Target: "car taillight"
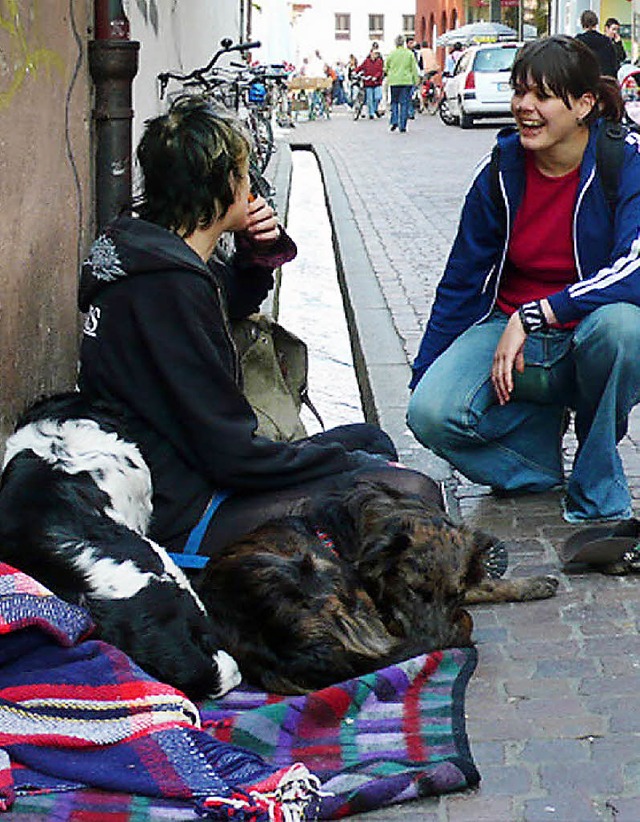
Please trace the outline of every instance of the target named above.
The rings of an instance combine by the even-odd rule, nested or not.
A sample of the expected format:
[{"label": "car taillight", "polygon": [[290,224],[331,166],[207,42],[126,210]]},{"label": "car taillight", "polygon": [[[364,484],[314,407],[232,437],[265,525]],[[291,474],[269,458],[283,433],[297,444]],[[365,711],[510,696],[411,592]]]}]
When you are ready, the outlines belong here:
[{"label": "car taillight", "polygon": [[466,78],[464,89],[469,90],[475,89],[475,73],[472,71],[470,71]]}]

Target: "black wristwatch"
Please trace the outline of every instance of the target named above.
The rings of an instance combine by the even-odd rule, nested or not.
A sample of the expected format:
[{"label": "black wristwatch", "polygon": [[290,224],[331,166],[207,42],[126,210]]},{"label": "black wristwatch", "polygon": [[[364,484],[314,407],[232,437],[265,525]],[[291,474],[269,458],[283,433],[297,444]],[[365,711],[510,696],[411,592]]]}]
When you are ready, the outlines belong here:
[{"label": "black wristwatch", "polygon": [[518,310],[518,312],[523,328],[526,334],[539,331],[544,330],[548,327],[548,323],[541,305],[541,300],[524,303]]}]

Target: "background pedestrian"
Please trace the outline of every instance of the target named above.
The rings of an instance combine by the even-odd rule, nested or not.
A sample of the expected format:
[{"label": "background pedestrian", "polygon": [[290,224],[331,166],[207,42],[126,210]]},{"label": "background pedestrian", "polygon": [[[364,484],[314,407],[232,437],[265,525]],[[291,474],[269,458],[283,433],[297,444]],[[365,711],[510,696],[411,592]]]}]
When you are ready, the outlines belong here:
[{"label": "background pedestrian", "polygon": [[412,51],[406,47],[405,40],[402,35],[398,35],[395,40],[395,49],[387,56],[384,67],[390,91],[391,105],[390,130],[394,132],[397,128],[402,133],[406,132],[412,88],[419,83],[420,77],[417,62]]}]

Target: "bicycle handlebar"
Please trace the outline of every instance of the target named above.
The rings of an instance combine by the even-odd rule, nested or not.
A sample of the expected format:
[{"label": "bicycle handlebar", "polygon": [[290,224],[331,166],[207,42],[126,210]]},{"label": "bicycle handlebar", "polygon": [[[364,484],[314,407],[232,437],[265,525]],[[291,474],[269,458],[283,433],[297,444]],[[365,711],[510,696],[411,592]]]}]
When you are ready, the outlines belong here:
[{"label": "bicycle handlebar", "polygon": [[181,74],[173,72],[163,72],[157,75],[160,85],[160,98],[162,99],[167,86],[170,79],[181,81],[197,80],[204,81],[204,75],[212,69],[219,58],[226,53],[247,51],[261,46],[261,41],[253,41],[244,43],[240,43],[233,45],[230,40],[225,39],[221,41],[221,48],[216,51],[207,65],[203,67],[194,69],[189,74]]}]

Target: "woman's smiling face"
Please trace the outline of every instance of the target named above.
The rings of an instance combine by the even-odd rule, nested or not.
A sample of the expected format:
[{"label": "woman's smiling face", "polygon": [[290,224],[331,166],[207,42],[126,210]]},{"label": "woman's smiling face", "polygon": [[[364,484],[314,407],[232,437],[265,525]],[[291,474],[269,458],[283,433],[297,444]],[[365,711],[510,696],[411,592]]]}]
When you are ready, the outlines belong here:
[{"label": "woman's smiling face", "polygon": [[524,148],[533,151],[546,151],[560,145],[570,143],[580,134],[584,134],[583,118],[589,114],[595,104],[595,97],[589,91],[577,99],[568,94],[568,105],[544,84],[541,88],[532,81],[524,85],[517,84],[514,88],[511,104],[511,108],[519,130],[521,142]]}]

